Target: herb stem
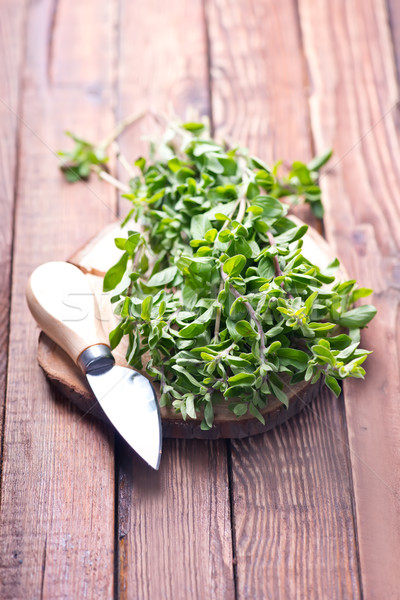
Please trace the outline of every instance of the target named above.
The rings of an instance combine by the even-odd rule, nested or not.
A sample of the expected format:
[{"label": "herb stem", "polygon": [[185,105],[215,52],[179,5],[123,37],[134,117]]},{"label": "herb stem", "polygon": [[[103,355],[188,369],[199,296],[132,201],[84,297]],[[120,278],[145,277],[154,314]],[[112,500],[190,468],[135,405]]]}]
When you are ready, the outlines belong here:
[{"label": "herb stem", "polygon": [[[261,355],[264,361],[264,352],[266,348],[265,343],[265,336],[262,325],[256,315],[255,311],[249,302],[245,300],[244,304],[251,318],[256,325],[258,333],[260,337],[260,347]],[[242,297],[240,293],[232,286],[230,286],[230,290],[236,298]]]},{"label": "herb stem", "polygon": [[[263,362],[265,358],[264,353],[266,348],[265,343],[265,336],[262,325],[258,318],[254,309],[249,302],[245,300],[238,290],[231,285],[230,285],[229,289],[235,298],[240,298],[245,301],[243,303],[247,310],[249,315],[256,325],[257,329],[260,339],[260,352]],[[224,281],[226,281],[228,278],[221,266],[221,274]]]},{"label": "herb stem", "polygon": [[221,308],[219,305],[217,308],[215,324],[214,335],[214,340],[218,341],[217,340],[219,335],[220,324],[221,320]]},{"label": "herb stem", "polygon": [[[221,318],[221,312],[222,314],[221,306],[218,306],[217,308],[215,325],[214,332],[214,339],[217,340],[219,335],[220,326]],[[219,293],[222,291],[223,287],[223,281],[221,281],[219,289]]]},{"label": "herb stem", "polygon": [[[279,260],[277,255],[276,254],[273,258],[274,265],[275,269],[275,272],[276,276],[282,276],[283,274],[279,264]],[[266,233],[271,246],[276,246],[275,238],[274,238],[273,234],[269,231],[266,232]]]},{"label": "herb stem", "polygon": [[[237,200],[229,216],[229,219],[232,220],[239,206],[239,211],[237,215],[235,221],[236,219],[239,223],[240,222],[242,221],[245,214],[246,206],[246,200],[243,196],[237,199]],[[220,230],[220,232],[228,227],[230,221],[226,220],[223,224]]]},{"label": "herb stem", "polygon": [[165,370],[164,365],[160,365],[159,367],[160,371],[159,373],[160,379],[160,391],[162,395],[167,395],[170,401],[170,396],[168,392],[165,392],[165,388],[167,384],[167,382],[165,374]]},{"label": "herb stem", "polygon": [[106,149],[116,139],[117,139],[126,128],[136,123],[146,116],[149,112],[147,109],[130,115],[117,124],[117,125],[113,132],[102,141],[99,145],[102,149]]},{"label": "herb stem", "polygon": [[[229,216],[229,218],[231,221],[240,203],[240,197],[236,202]],[[220,232],[226,229],[227,228],[230,221],[228,220],[226,220],[223,224],[220,230]]]},{"label": "herb stem", "polygon": [[[276,254],[273,258],[276,276],[283,276],[283,272],[280,267],[279,262],[278,255]],[[276,246],[275,238],[274,238],[273,234],[269,231],[266,232],[266,233],[271,246]],[[280,286],[287,294],[290,299],[293,299],[293,295],[291,293],[287,292],[284,285],[284,281],[282,281],[280,285]]]},{"label": "herb stem", "polygon": [[241,223],[245,215],[246,207],[246,199],[245,197],[241,197],[240,199],[239,206],[239,212],[238,212],[236,220]]},{"label": "herb stem", "polygon": [[[224,358],[228,356],[230,352],[235,346],[236,345],[234,341],[231,345],[220,353],[219,356],[220,359]],[[223,378],[222,381],[224,381]]]},{"label": "herb stem", "polygon": [[[134,273],[136,269],[138,261],[139,261],[139,249],[141,244],[139,242],[135,256],[133,259],[132,264],[132,273]],[[131,298],[132,294],[134,286],[134,282],[132,279],[127,290],[127,296]],[[143,245],[142,248],[142,257],[145,251]]]},{"label": "herb stem", "polygon": [[131,192],[129,186],[123,183],[96,165],[92,165],[92,170],[97,173],[100,178],[114,186],[116,188],[125,193]]},{"label": "herb stem", "polygon": [[131,165],[125,156],[121,151],[119,144],[116,142],[114,142],[113,147],[115,151],[116,155],[117,158],[129,176],[131,178],[135,177],[137,174],[133,169]]}]

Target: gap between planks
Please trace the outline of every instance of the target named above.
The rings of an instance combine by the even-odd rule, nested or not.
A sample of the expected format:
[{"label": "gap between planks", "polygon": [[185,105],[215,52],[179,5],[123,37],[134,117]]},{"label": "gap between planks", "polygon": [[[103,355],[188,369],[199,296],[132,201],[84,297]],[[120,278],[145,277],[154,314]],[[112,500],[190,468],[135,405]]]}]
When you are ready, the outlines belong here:
[{"label": "gap between planks", "polygon": [[[189,597],[233,600],[235,595],[233,582],[232,545],[226,446],[225,441],[164,440],[164,450],[159,473],[150,472],[131,453],[124,443],[120,442],[118,485],[118,520],[119,568],[117,593],[120,600],[136,597],[147,599],[162,597],[185,600]],[[117,113],[118,120],[143,108],[143,103],[157,111],[168,111],[172,108],[181,119],[193,118],[188,110],[195,106],[201,115],[210,113],[207,33],[202,0],[172,0],[165,11],[160,0],[151,0],[144,11],[126,0],[120,2],[120,21]],[[151,135],[155,128],[151,119],[147,118],[120,137],[119,143],[123,153],[129,158],[147,153],[147,145],[140,140],[142,134]],[[129,34],[134,27],[136,31],[135,39]],[[119,210],[126,212],[128,208],[122,205]],[[151,30],[151,46],[147,43]],[[147,52],[141,55],[140,50],[145,47]],[[146,539],[146,550],[141,546]],[[181,556],[179,567],[175,562]]]},{"label": "gap between planks", "polygon": [[[19,153],[21,122],[19,116],[21,112],[21,75],[23,67],[23,57],[25,53],[25,39],[27,3],[23,2],[18,5],[16,10],[13,2],[8,2],[2,8],[3,12],[4,34],[1,38],[5,47],[2,53],[3,61],[0,68],[4,68],[4,73],[0,71],[0,116],[1,140],[5,142],[5,148],[0,141],[1,164],[6,166],[0,190],[1,207],[0,220],[1,224],[0,241],[0,251],[3,258],[2,266],[0,270],[0,304],[1,308],[0,333],[0,507],[2,498],[4,434],[6,407],[7,380],[10,320],[11,314],[11,295],[17,188],[19,171],[18,157]],[[6,142],[11,139],[10,149]],[[6,81],[8,85],[3,88]]]}]

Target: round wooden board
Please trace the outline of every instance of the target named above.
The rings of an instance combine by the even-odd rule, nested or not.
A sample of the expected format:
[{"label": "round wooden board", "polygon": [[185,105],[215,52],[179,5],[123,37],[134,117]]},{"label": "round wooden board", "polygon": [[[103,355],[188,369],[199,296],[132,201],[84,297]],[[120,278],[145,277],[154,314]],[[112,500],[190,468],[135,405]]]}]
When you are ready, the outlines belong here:
[{"label": "round wooden board", "polygon": [[[313,385],[303,382],[290,387],[286,381],[284,389],[289,399],[289,406],[287,410],[276,398],[271,398],[266,408],[262,411],[265,421],[265,426],[256,419],[247,415],[236,418],[224,403],[215,407],[213,429],[203,432],[200,428],[201,420],[188,419],[184,421],[170,406],[161,408],[163,437],[212,439],[223,438],[241,438],[265,432],[281,424],[302,410],[319,393],[320,385]],[[53,385],[84,412],[105,421],[107,418],[91,391],[84,376],[70,358],[52,341],[42,332],[39,337],[38,354],[39,363]],[[120,224],[116,223],[109,226],[69,259],[70,262],[81,268],[88,278],[99,306],[99,316],[106,331],[110,331],[116,326],[116,319],[112,312],[111,305],[106,294],[102,293],[102,274],[118,260],[119,254],[113,243],[113,238],[121,236]],[[304,247],[305,255],[322,267],[326,266],[333,258],[331,251],[325,240],[311,227],[306,235]],[[124,347],[120,345],[114,352],[117,364],[126,366]],[[154,383],[155,391],[159,395],[158,385]]]},{"label": "round wooden board", "polygon": [[[161,408],[163,437],[212,439],[223,438],[241,438],[264,432],[284,422],[297,413],[317,395],[319,391],[318,385],[312,386],[304,383],[284,388],[289,397],[289,406],[287,410],[277,399],[272,399],[263,413],[265,420],[265,425],[252,417],[244,416],[237,419],[226,406],[215,406],[214,427],[208,431],[201,431],[200,426],[201,420],[189,420],[185,421],[170,407]],[[38,358],[39,363],[54,386],[84,412],[107,422],[107,418],[91,391],[84,376],[79,369],[60,347],[59,347],[42,332],[39,339]],[[123,364],[121,360],[117,360],[118,364]]]}]

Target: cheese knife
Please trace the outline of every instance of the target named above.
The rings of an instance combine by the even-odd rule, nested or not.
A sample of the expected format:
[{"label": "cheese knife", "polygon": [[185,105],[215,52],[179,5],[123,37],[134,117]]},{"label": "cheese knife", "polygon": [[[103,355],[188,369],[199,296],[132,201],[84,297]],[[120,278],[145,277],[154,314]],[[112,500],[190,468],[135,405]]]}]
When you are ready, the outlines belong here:
[{"label": "cheese knife", "polygon": [[158,471],[162,450],[162,433],[159,407],[154,390],[149,380],[133,369],[116,365],[109,345],[109,341],[101,326],[101,322],[96,310],[95,297],[84,274],[74,265],[64,262],[48,262],[38,267],[32,274],[28,282],[26,293],[28,305],[33,316],[43,331],[67,353],[83,372],[94,394],[108,418],[117,430],[128,443],[149,465]]}]

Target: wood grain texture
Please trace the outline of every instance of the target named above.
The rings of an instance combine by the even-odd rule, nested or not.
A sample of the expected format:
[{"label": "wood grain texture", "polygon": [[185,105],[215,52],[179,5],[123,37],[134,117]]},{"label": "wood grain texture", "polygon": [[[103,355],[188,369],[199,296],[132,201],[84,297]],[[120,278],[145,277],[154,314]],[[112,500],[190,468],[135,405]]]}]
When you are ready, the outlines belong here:
[{"label": "wood grain texture", "polygon": [[[225,442],[217,441],[210,443],[178,440],[164,445],[160,471],[157,475],[142,471],[121,447],[122,462],[119,478],[119,525],[124,535],[120,543],[119,593],[121,599],[140,598],[146,599],[161,598],[185,600],[189,597],[214,599],[233,598],[232,546]],[[201,114],[209,114],[208,92],[207,53],[202,4],[200,0],[173,0],[167,5],[160,0],[149,0],[144,11],[142,4],[122,0],[120,8],[119,74],[117,83],[119,120],[138,110],[150,107],[157,111],[176,113],[182,118],[190,117],[189,106]],[[148,151],[148,145],[139,138],[157,131],[152,120],[147,117],[142,123],[126,132],[120,141],[123,152],[130,159]],[[122,214],[128,212],[128,205],[122,204]]]},{"label": "wood grain texture", "polygon": [[[149,0],[146,4],[146,10],[138,3],[121,0],[118,54],[117,105],[117,116],[119,121],[130,115],[142,111],[153,111],[162,117],[159,122],[149,115],[120,136],[119,142],[124,153],[132,162],[141,155],[148,156],[149,139],[157,139],[163,132],[167,120],[177,118],[183,120],[191,120],[210,114],[208,81],[206,36],[203,14],[202,0],[172,0],[167,5],[158,0]],[[124,199],[121,208],[123,215],[128,212],[128,205]],[[120,178],[128,178],[124,170],[120,169]]]},{"label": "wood grain texture", "polygon": [[[314,153],[310,129],[310,123],[307,102],[308,81],[307,70],[300,41],[299,26],[295,0],[286,0],[280,3],[260,0],[204,0],[210,28],[209,39],[212,110],[212,120],[216,136],[249,148],[253,154],[262,157],[270,164],[282,159],[286,165],[295,160],[308,161]],[[297,206],[294,212],[322,233],[321,222],[315,218],[306,206]],[[227,42],[231,47],[227,52]]]},{"label": "wood grain texture", "polygon": [[387,4],[388,18],[391,36],[391,41],[393,45],[393,49],[396,66],[397,74],[397,78],[400,82],[400,4],[395,0],[387,0]]},{"label": "wood grain texture", "polygon": [[[37,331],[25,303],[24,290],[29,273],[40,263],[52,259],[63,259],[109,221],[115,210],[115,196],[96,182],[72,188],[64,183],[57,167],[56,151],[65,145],[64,129],[73,129],[96,140],[113,127],[113,117],[108,107],[111,87],[110,71],[105,64],[99,65],[103,58],[87,45],[84,35],[73,40],[79,47],[80,63],[68,63],[68,47],[64,47],[63,62],[48,50],[52,44],[57,45],[58,36],[72,36],[79,22],[86,16],[89,4],[97,46],[106,48],[107,61],[112,58],[113,22],[102,17],[104,10],[113,8],[107,1],[78,3],[44,1],[29,5],[24,95],[22,105],[24,124],[21,135],[13,274],[10,350],[5,426],[2,502],[0,529],[0,595],[2,599],[34,599],[111,598],[113,589],[114,513],[114,475],[113,436],[111,430],[79,414],[56,394],[52,393],[36,361]],[[54,86],[48,75],[69,70],[70,86]],[[63,18],[57,21],[57,8],[63,12]],[[92,83],[99,91],[93,94]]]},{"label": "wood grain texture", "polygon": [[381,598],[395,599],[399,597],[399,574],[397,558],[400,554],[400,457],[398,452],[400,423],[399,384],[399,344],[400,202],[400,192],[398,108],[398,86],[385,2],[378,0],[328,3],[321,1],[300,0],[301,25],[312,85],[310,101],[312,122],[317,148],[332,144],[337,156],[331,173],[323,181],[327,208],[326,229],[328,238],[336,247],[350,273],[363,285],[374,288],[373,301],[378,309],[378,315],[362,336],[362,344],[375,352],[367,361],[367,382],[348,383],[345,387],[345,399],[356,507],[363,594],[366,600]]},{"label": "wood grain texture", "polygon": [[[0,441],[2,436],[6,382],[9,327],[10,297],[10,281],[12,257],[12,247],[14,204],[16,188],[17,151],[20,122],[18,118],[20,97],[20,82],[23,57],[26,8],[27,2],[23,0],[16,2],[11,0],[2,2],[0,26],[0,185],[0,362]],[[1,461],[2,446],[0,442],[0,465]]]},{"label": "wood grain texture", "polygon": [[238,598],[267,598],[273,600],[280,598],[321,598],[338,599],[360,598],[357,563],[355,552],[355,535],[352,514],[347,442],[344,419],[343,401],[334,399],[326,392],[294,420],[264,435],[232,443],[232,493],[234,504],[233,510],[236,544]]},{"label": "wood grain texture", "polygon": [[[328,397],[312,406],[313,410],[271,433],[232,443],[231,477],[233,482],[232,501],[237,565],[236,570],[238,598],[360,598],[351,491],[351,479],[347,463],[346,448],[341,440],[346,438],[346,427],[340,411],[340,404]],[[289,0],[284,2],[207,0],[210,37],[213,109],[217,131],[224,131],[232,138],[250,145],[252,151],[268,161],[273,157],[307,160],[312,153],[307,100],[307,88],[299,27],[295,3]]]},{"label": "wood grain texture", "polygon": [[276,160],[308,160],[312,154],[306,91],[308,84],[300,40],[295,0],[286,0],[278,4],[270,0],[206,0],[210,45],[213,120],[216,134],[246,146],[254,153],[270,163]]},{"label": "wood grain texture", "polygon": [[124,444],[120,449],[121,466],[119,480],[119,541],[120,559],[119,597],[148,599],[165,598],[178,599],[197,598],[234,599],[231,546],[232,542],[226,458],[219,443],[214,441],[182,440],[164,440],[161,470],[153,473]]}]

